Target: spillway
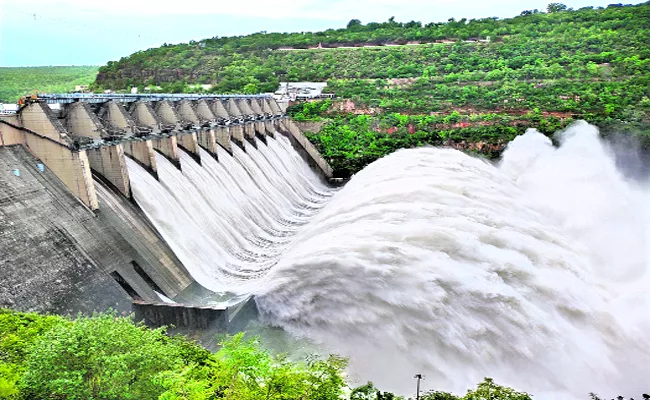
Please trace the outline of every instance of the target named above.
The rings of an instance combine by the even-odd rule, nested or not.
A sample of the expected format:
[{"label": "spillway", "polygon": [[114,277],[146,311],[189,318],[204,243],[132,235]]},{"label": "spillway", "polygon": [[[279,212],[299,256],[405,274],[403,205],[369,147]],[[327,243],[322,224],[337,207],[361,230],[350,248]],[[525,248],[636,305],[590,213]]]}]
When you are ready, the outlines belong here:
[{"label": "spillway", "polygon": [[282,137],[230,155],[220,151],[218,163],[203,153],[201,167],[183,153],[181,171],[158,156],[160,183],[134,163],[128,164],[136,200],[196,280],[211,290],[254,294],[264,321],[299,337],[306,337],[327,351],[351,357],[350,376],[362,383],[370,379],[383,389],[411,395],[414,373],[426,374],[425,389],[451,390],[461,394],[487,376],[544,399],[585,398],[590,391],[609,395],[642,393],[650,373],[650,273],[650,198],[648,190],[622,177],[595,128],[581,122],[558,136],[562,146],[554,147],[549,139],[533,130],[511,143],[498,166],[451,149],[425,148],[399,151],[366,167],[338,192],[324,186]]},{"label": "spillway", "polygon": [[185,152],[181,151],[182,172],[164,157],[156,153],[160,183],[134,161],[127,160],[135,199],[197,282],[214,292],[246,293],[254,290],[251,286],[275,264],[284,250],[291,244],[296,232],[316,214],[333,194],[335,190],[326,186],[293,149],[287,138],[277,135],[279,139],[267,138],[268,145],[258,140],[256,148],[246,142],[244,150],[234,146],[232,156],[222,149],[218,149],[218,162],[206,152],[201,152],[202,166]]}]

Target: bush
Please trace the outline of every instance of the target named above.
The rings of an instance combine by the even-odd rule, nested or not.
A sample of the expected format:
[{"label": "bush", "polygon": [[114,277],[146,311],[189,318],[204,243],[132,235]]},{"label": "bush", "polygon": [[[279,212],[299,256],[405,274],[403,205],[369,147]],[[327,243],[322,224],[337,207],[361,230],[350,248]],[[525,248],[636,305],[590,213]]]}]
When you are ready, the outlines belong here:
[{"label": "bush", "polygon": [[465,396],[459,397],[449,393],[436,391],[427,392],[421,396],[421,400],[532,400],[532,397],[528,394],[524,392],[518,392],[513,389],[496,384],[491,378],[486,378],[473,390],[469,390]]},{"label": "bush", "polygon": [[118,318],[111,314],[102,314],[91,317],[80,317],[73,323],[58,324],[41,336],[29,350],[26,362],[26,371],[20,382],[21,390],[27,398],[106,399],[156,399],[163,391],[163,387],[152,379],[157,373],[178,367],[183,364],[182,354],[183,348],[166,337],[164,329],[151,330],[141,325],[133,324],[132,320],[127,318]]}]

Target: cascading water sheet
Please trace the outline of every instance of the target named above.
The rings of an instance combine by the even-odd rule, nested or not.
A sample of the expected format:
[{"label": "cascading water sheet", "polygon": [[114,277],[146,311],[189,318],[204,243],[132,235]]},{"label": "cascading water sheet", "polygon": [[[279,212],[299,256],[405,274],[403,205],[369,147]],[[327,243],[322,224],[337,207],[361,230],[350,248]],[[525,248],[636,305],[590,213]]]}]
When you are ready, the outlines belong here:
[{"label": "cascading water sheet", "polygon": [[648,192],[623,179],[594,128],[582,122],[563,133],[558,150],[541,134],[532,130],[509,145],[500,167],[454,150],[430,148],[399,151],[373,163],[357,174],[304,229],[259,286],[257,301],[266,321],[297,335],[310,338],[327,350],[351,357],[350,373],[362,383],[371,379],[381,388],[408,395],[412,393],[414,372],[426,374],[425,388],[451,390],[461,394],[487,376],[542,398],[585,398],[589,392],[638,395],[646,387],[650,373],[650,334],[648,254]]},{"label": "cascading water sheet", "polygon": [[297,159],[290,153],[295,153],[287,139],[281,136],[277,141],[269,137],[269,147],[258,141],[256,148],[246,143],[246,152],[234,145],[234,157],[219,147],[218,161],[201,149],[202,165],[197,164],[186,152],[180,151],[182,172],[164,157],[156,153],[156,160],[160,182],[131,160],[127,160],[135,199],[197,282],[216,292],[246,293],[251,291],[256,279],[264,275],[280,256],[284,248],[290,244],[295,233],[319,211],[334,191],[322,184],[318,176],[308,168],[302,159]]}]

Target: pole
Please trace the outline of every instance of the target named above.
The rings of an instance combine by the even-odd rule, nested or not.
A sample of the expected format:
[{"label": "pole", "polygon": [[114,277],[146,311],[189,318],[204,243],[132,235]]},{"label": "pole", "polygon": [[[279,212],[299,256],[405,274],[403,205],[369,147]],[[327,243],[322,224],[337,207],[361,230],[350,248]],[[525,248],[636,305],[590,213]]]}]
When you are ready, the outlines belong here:
[{"label": "pole", "polygon": [[416,394],[416,400],[419,400],[420,396],[420,382],[422,378],[423,380],[423,375],[421,374],[417,374],[413,377],[417,379]]}]

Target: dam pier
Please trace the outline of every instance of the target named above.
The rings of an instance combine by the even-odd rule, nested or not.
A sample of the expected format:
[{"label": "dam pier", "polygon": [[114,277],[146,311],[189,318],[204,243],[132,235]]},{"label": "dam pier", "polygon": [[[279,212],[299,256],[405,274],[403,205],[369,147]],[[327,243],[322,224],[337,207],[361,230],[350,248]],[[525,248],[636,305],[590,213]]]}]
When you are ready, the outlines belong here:
[{"label": "dam pier", "polygon": [[[182,260],[157,226],[134,198],[130,163],[135,163],[158,181],[162,161],[171,163],[180,174],[189,160],[196,166],[221,164],[224,168],[247,151],[259,151],[282,136],[318,176],[322,185],[330,185],[332,169],[296,125],[270,96],[162,94],[53,94],[27,100],[16,114],[0,116],[0,294],[0,306],[9,306],[18,310],[63,313],[102,311],[112,308],[122,313],[136,311],[136,316],[154,325],[162,323],[206,329],[215,325],[220,330],[228,330],[228,323],[239,326],[242,322],[227,321],[252,307],[236,303],[236,313],[229,306],[201,304],[201,299],[211,295],[193,278],[192,266]],[[273,174],[256,161],[264,177]]]}]

